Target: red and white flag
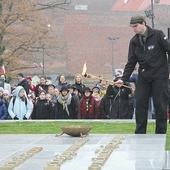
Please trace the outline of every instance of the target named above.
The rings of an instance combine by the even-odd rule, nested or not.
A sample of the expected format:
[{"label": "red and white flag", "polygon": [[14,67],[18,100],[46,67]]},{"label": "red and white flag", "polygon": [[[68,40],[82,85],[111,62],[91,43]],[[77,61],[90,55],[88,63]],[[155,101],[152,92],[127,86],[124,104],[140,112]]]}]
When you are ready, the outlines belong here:
[{"label": "red and white flag", "polygon": [[41,62],[39,65],[40,68],[43,68],[43,64]]},{"label": "red and white flag", "polygon": [[34,67],[43,68],[43,64],[42,63],[38,64],[39,63],[32,63],[36,66]]},{"label": "red and white flag", "polygon": [[32,63],[37,67],[38,67],[40,66],[36,63]]},{"label": "red and white flag", "polygon": [[0,72],[3,74],[5,74],[5,66],[4,65],[0,68]]}]

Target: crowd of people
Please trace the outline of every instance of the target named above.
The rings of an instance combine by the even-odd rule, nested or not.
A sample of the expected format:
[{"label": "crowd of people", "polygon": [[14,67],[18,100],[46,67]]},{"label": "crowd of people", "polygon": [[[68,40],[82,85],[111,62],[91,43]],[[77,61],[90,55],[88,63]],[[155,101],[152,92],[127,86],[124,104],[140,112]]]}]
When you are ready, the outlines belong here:
[{"label": "crowd of people", "polygon": [[[72,85],[68,83],[64,75],[58,76],[58,84],[46,84],[47,80],[45,76],[40,77],[40,81],[38,85],[33,85],[30,77],[25,78],[22,73],[17,74],[18,84],[11,88],[10,84],[6,83],[6,75],[0,75],[4,80],[4,88],[0,87],[0,119],[2,120],[10,118],[15,120],[38,119],[132,119],[135,114],[136,124],[135,134],[145,134],[147,130],[147,125],[149,102],[152,107],[151,110],[155,112],[156,125],[155,130],[155,134],[165,134],[167,130],[167,119],[168,103],[170,107],[169,88],[169,70],[168,66],[170,59],[170,46],[170,41],[161,30],[151,28],[146,24],[145,17],[141,15],[134,15],[130,20],[130,24],[135,34],[130,41],[128,56],[128,60],[126,64],[122,76],[120,71],[116,73],[113,83],[109,84],[105,79],[101,77],[100,81],[91,88],[83,84],[82,76],[79,74],[75,75],[75,81]],[[135,83],[135,97],[132,89],[130,86],[130,82]],[[137,74],[132,74],[137,64],[139,66]]]},{"label": "crowd of people", "polygon": [[[123,86],[119,88],[112,83],[108,84],[108,83],[102,76],[98,83],[91,88],[83,83],[83,78],[81,74],[76,74],[73,81],[74,83],[70,84],[66,79],[66,75],[61,75],[57,77],[57,82],[56,84],[49,82],[45,76],[41,76],[40,80],[37,84],[33,84],[31,76],[24,77],[23,73],[17,73],[17,85],[13,86],[6,82],[6,75],[1,74],[1,79],[4,79],[4,88],[0,86],[0,119],[2,120],[11,119],[15,120],[42,119],[132,119],[134,111],[133,105],[130,101],[133,96],[133,91],[130,87],[128,82],[127,87]],[[115,81],[121,77],[121,73],[118,71],[115,75]]]}]

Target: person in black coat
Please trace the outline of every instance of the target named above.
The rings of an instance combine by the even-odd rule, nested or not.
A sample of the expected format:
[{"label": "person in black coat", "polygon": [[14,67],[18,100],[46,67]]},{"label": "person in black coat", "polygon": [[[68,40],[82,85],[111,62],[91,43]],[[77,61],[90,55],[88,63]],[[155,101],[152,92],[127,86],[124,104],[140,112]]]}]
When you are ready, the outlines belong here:
[{"label": "person in black coat", "polygon": [[17,86],[22,86],[26,92],[27,96],[29,93],[29,84],[26,78],[25,79],[23,73],[18,73],[17,76],[18,82]]},{"label": "person in black coat", "polygon": [[153,29],[146,25],[145,17],[140,15],[136,15],[132,17],[131,16],[130,25],[135,33],[135,34],[130,41],[129,48],[127,65],[126,63],[124,71],[122,78],[115,83],[116,86],[121,87],[126,80],[127,82],[135,67],[139,63],[138,76],[135,92],[136,106],[135,118],[136,120],[136,125],[135,134],[146,134],[147,130],[148,107],[149,99],[152,95],[155,109],[156,117],[156,123],[155,134],[166,134],[167,128],[167,117],[168,95],[168,82],[169,74],[167,56],[167,52],[170,52],[170,41],[165,35],[162,30]]},{"label": "person in black coat", "polygon": [[80,100],[83,94],[84,88],[87,87],[83,84],[83,80],[82,75],[78,74],[76,74],[74,79],[75,83],[71,85],[74,87],[78,90],[78,96]]},{"label": "person in black coat", "polygon": [[77,114],[76,107],[76,102],[75,100],[69,92],[68,87],[66,86],[62,86],[62,88],[61,88],[59,96],[57,98],[57,114],[56,118],[59,119],[73,119],[77,118],[76,112]]},{"label": "person in black coat", "polygon": [[104,120],[105,119],[109,119],[113,118],[113,100],[114,102],[113,93],[113,89],[111,85],[109,86],[108,87],[106,91],[106,94],[104,96],[101,100],[99,109],[101,114]]},{"label": "person in black coat", "polygon": [[[131,113],[129,105],[129,93],[130,95],[132,91],[130,88],[124,87],[123,86],[119,88],[118,87],[113,85],[109,85],[107,90],[106,94],[102,100],[100,106],[100,110],[104,118],[117,119],[131,119]],[[117,77],[114,81],[116,81],[121,78],[119,77]]]},{"label": "person in black coat", "polygon": [[32,119],[52,119],[52,106],[51,102],[46,99],[46,91],[42,90],[39,92],[39,96],[34,104],[33,112],[31,116]]},{"label": "person in black coat", "polygon": [[48,92],[48,85],[46,83],[47,79],[46,76],[41,76],[40,79],[40,83],[36,85],[35,90],[35,94],[37,98],[39,94],[39,93],[41,90],[45,90],[45,92]]}]

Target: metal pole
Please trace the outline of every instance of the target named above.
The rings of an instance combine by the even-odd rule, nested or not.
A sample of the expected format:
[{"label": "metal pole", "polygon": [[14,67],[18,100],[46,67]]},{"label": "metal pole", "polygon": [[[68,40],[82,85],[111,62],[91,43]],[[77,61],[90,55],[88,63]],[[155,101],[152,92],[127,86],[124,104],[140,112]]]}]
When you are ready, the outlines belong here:
[{"label": "metal pole", "polygon": [[114,68],[115,70],[114,65],[114,47],[113,44],[114,46],[114,41],[118,39],[119,39],[119,37],[115,37],[111,38],[113,37],[108,37],[108,38],[112,43],[112,75],[113,77]]},{"label": "metal pole", "polygon": [[112,74],[113,76],[114,68],[114,59],[113,46],[113,39],[112,42]]},{"label": "metal pole", "polygon": [[[170,105],[169,107],[170,99],[170,95],[169,97],[168,103],[168,107],[169,119],[169,125],[170,123]],[[170,51],[168,54],[168,66],[170,67]],[[168,39],[170,39],[170,28],[168,28]],[[169,75],[170,73],[170,68],[169,69]],[[170,80],[169,81],[170,83]],[[170,84],[169,85],[170,87]]]},{"label": "metal pole", "polygon": [[152,23],[152,27],[154,30],[154,11],[153,4],[153,0],[151,0],[151,4],[152,16],[151,15]]},{"label": "metal pole", "polygon": [[44,75],[45,69],[45,67],[44,62],[45,64],[44,59],[44,45],[43,48],[43,60],[42,65],[43,63],[42,72],[43,76]]}]

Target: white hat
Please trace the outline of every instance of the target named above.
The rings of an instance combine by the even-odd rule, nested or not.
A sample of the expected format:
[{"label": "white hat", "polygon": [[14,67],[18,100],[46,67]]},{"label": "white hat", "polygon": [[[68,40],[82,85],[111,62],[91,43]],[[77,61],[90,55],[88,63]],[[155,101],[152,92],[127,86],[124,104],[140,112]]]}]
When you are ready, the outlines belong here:
[{"label": "white hat", "polygon": [[9,95],[9,91],[8,90],[4,90],[5,91],[2,93],[7,94]]}]

